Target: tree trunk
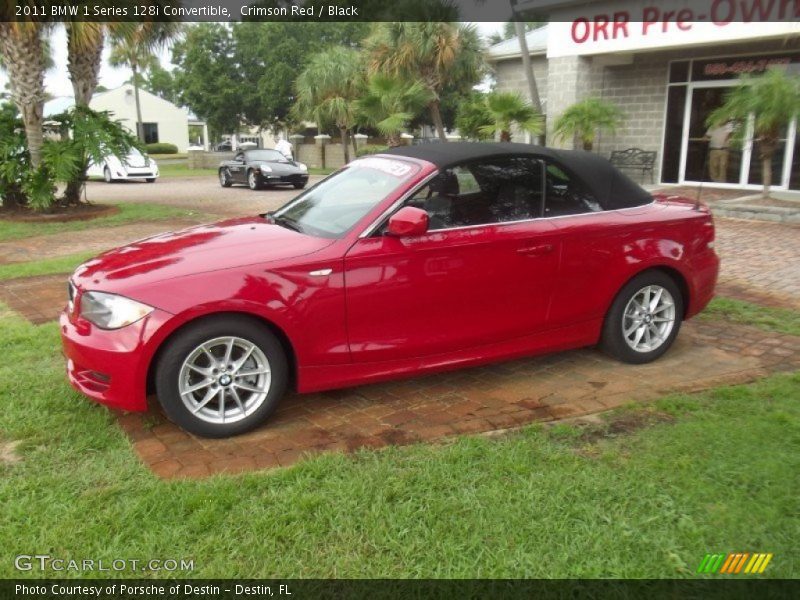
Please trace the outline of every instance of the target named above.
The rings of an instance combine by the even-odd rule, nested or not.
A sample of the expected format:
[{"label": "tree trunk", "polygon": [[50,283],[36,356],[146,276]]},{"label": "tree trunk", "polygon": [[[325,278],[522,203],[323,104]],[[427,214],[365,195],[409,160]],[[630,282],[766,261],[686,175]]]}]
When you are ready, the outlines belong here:
[{"label": "tree trunk", "polygon": [[[542,110],[541,102],[530,56],[530,53],[527,45],[526,32],[522,22],[514,17],[514,25],[520,48],[523,66],[528,86],[531,103],[535,110],[541,114]],[[512,11],[514,7],[514,3],[512,1]]]},{"label": "tree trunk", "polygon": [[399,147],[403,143],[399,133],[394,133],[386,136],[387,144],[390,147]]},{"label": "tree trunk", "polygon": [[45,93],[44,82],[45,60],[41,37],[42,24],[34,22],[22,23],[0,23],[0,51],[8,75],[12,99],[17,106],[23,120],[32,167],[37,168],[41,165],[43,140],[43,109]]},{"label": "tree trunk", "polygon": [[88,106],[97,87],[104,41],[104,34],[101,28],[92,36],[86,38],[80,46],[74,36],[79,35],[71,30],[75,24],[67,24],[68,37],[68,67],[76,105]]},{"label": "tree trunk", "polygon": [[583,150],[590,152],[592,151],[593,147],[593,141],[589,140],[584,140],[582,146],[583,144]]},{"label": "tree trunk", "polygon": [[506,130],[501,130],[500,135],[500,142],[511,142],[512,139],[510,131]]},{"label": "tree trunk", "polygon": [[138,81],[138,67],[136,62],[132,62],[131,66],[133,77],[133,81],[137,119],[136,130],[137,138],[143,143],[145,143],[143,128]]},{"label": "tree trunk", "polygon": [[447,142],[440,110],[440,101],[437,99],[431,102],[429,106],[432,120],[436,129],[437,135],[442,142]]},{"label": "tree trunk", "polygon": [[348,131],[346,127],[340,127],[340,131],[341,141],[343,149],[344,159],[345,164],[350,163],[350,155],[348,143]]},{"label": "tree trunk", "polygon": [[[79,34],[73,30],[74,24],[67,24],[68,38],[68,65],[76,106],[88,106],[92,98],[97,86],[104,40],[104,34],[101,27],[92,36],[87,37],[80,46],[75,38]],[[88,157],[83,156],[77,175],[67,182],[63,200],[70,205],[76,205],[80,203],[86,179],[86,171],[89,161]],[[93,24],[80,24],[85,27]]]},{"label": "tree trunk", "polygon": [[770,194],[771,181],[772,177],[772,159],[771,155],[766,157],[762,158],[762,179],[763,183],[762,196],[764,198],[769,198]]}]

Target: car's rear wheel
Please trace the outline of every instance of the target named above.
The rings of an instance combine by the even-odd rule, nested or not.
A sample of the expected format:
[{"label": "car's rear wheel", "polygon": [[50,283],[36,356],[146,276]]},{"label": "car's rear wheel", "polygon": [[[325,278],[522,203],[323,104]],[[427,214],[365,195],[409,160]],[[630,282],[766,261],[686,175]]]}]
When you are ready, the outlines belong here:
[{"label": "car's rear wheel", "polygon": [[232,181],[229,170],[226,168],[221,168],[218,173],[219,177],[220,185],[223,187],[231,187],[233,182]]},{"label": "car's rear wheel", "polygon": [[104,181],[107,183],[112,183],[112,175],[110,169],[106,166],[103,171]]},{"label": "car's rear wheel", "polygon": [[247,177],[248,185],[251,190],[258,190],[262,188],[261,180],[254,170],[248,170]]},{"label": "car's rear wheel", "polygon": [[165,347],[157,366],[155,382],[159,401],[169,418],[184,429],[199,436],[217,438],[241,434],[258,426],[272,414],[285,392],[288,381],[288,366],[285,354],[279,340],[267,329],[247,317],[227,316],[205,319],[184,329]]},{"label": "car's rear wheel", "polygon": [[673,279],[663,271],[646,271],[635,277],[622,288],[615,299],[605,319],[601,341],[601,347],[610,355],[625,362],[639,364],[650,362],[660,357],[669,349],[678,333],[684,312],[683,298],[680,290]]}]

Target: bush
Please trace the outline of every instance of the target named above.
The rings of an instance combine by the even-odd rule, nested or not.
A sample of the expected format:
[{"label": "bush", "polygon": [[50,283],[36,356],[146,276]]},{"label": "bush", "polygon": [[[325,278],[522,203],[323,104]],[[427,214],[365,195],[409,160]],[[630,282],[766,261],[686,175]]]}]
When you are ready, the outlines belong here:
[{"label": "bush", "polygon": [[356,155],[358,157],[385,152],[388,148],[388,146],[367,144],[358,148]]},{"label": "bush", "polygon": [[176,145],[169,143],[152,143],[150,144],[146,144],[145,147],[148,154],[156,155],[161,154],[178,154],[178,149]]}]

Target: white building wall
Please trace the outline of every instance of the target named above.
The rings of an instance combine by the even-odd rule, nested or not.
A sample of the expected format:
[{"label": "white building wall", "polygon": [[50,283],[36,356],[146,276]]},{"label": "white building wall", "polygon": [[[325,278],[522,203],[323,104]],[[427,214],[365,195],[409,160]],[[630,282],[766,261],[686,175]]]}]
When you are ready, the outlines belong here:
[{"label": "white building wall", "polygon": [[[181,153],[187,152],[189,141],[188,124],[189,120],[188,111],[140,88],[139,92],[142,117],[142,123],[157,123],[159,142],[175,144]],[[137,117],[133,85],[126,84],[118,88],[96,94],[90,104],[91,109],[99,111],[108,111],[128,129],[135,134]]]}]

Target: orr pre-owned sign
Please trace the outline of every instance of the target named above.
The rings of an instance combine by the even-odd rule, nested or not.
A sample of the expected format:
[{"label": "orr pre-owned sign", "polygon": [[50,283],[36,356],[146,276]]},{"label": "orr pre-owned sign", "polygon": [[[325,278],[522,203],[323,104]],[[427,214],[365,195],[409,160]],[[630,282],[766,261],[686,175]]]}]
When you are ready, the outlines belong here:
[{"label": "orr pre-owned sign", "polygon": [[615,1],[585,3],[552,14],[548,39],[548,57],[597,54],[632,51],[791,35],[800,35],[800,0],[619,0]]}]

